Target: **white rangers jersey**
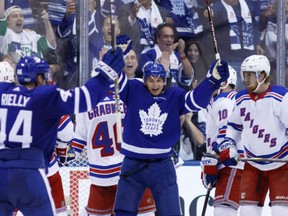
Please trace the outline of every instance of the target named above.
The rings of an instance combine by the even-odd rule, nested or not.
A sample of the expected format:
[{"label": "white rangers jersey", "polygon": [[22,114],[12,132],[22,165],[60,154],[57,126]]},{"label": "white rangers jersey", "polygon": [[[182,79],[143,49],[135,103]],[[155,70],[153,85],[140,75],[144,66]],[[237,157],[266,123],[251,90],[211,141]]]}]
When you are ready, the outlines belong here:
[{"label": "white rangers jersey", "polygon": [[[212,146],[214,142],[220,143],[226,135],[227,123],[227,121],[233,111],[235,104],[235,97],[237,93],[234,89],[232,91],[220,93],[217,95],[208,107],[208,116],[206,122],[206,144],[207,152],[212,152]],[[243,157],[243,149],[242,145],[238,141],[237,146],[239,155]],[[243,169],[245,163],[241,162],[237,162],[239,163],[235,166],[232,167],[237,168]],[[218,168],[220,169],[224,167],[225,166],[221,164]]]},{"label": "white rangers jersey", "polygon": [[[244,147],[246,157],[277,158],[288,158],[288,99],[287,88],[280,86],[270,86],[268,90],[262,94],[257,95],[250,93],[245,89],[236,94],[236,102],[235,109],[228,121],[227,134],[226,136],[234,139],[237,143],[240,139]],[[248,162],[253,166],[263,171],[275,169],[285,164],[284,163],[268,162]]]},{"label": "white rangers jersey", "polygon": [[[72,143],[72,147],[74,148],[77,158],[85,146],[87,149],[89,168],[89,172],[91,183],[100,186],[106,186],[117,185],[119,177],[120,170],[124,156],[120,152],[120,143],[117,143],[116,124],[114,93],[109,92],[102,102],[98,103],[96,107],[90,111],[85,113],[76,114],[76,123],[75,134]],[[122,102],[120,103],[121,109],[121,117],[123,121],[125,108]]]}]

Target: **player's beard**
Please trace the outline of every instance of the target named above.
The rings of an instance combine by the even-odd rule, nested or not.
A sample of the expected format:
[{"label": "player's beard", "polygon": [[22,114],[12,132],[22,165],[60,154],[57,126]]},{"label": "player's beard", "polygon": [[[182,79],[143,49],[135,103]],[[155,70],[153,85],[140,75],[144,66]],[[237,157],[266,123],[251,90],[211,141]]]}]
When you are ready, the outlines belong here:
[{"label": "player's beard", "polygon": [[255,84],[249,84],[248,87],[245,83],[247,89],[249,92],[253,92],[257,87],[257,83]]}]

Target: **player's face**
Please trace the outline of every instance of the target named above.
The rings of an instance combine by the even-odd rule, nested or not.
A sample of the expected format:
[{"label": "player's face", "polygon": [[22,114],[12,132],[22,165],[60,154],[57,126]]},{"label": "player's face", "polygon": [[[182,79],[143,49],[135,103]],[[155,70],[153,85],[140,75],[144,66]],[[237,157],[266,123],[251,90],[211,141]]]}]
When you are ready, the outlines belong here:
[{"label": "player's face", "polygon": [[157,96],[161,94],[164,88],[165,84],[164,79],[160,77],[150,76],[146,78],[145,84],[148,90],[153,96]]},{"label": "player's face", "polygon": [[124,71],[126,74],[128,78],[133,78],[135,76],[135,72],[138,66],[138,62],[137,57],[135,51],[131,50],[130,51],[126,56],[125,59],[125,64]]},{"label": "player's face", "polygon": [[159,47],[162,52],[165,51],[170,51],[171,48],[174,42],[175,35],[174,34],[173,29],[167,26],[168,27],[163,27],[159,36],[157,39],[157,43]]},{"label": "player's face", "polygon": [[243,81],[246,86],[246,88],[247,88],[249,92],[253,92],[256,88],[258,84],[256,74],[255,72],[243,72]]},{"label": "player's face", "polygon": [[15,11],[9,15],[7,20],[8,22],[8,27],[15,32],[18,33],[22,32],[23,28],[23,22],[24,18],[23,17],[22,11]]}]

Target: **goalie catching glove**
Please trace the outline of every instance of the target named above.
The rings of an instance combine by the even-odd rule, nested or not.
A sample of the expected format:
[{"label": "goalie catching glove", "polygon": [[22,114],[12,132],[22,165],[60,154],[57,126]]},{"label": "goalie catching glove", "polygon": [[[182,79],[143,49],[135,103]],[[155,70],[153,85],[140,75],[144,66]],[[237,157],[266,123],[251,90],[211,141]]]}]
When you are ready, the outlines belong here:
[{"label": "goalie catching glove", "polygon": [[206,77],[208,78],[210,82],[214,83],[215,87],[218,88],[220,87],[221,83],[226,81],[228,79],[229,75],[229,68],[227,62],[222,60],[221,62],[218,58],[218,60],[214,61],[211,65]]},{"label": "goalie catching glove", "polygon": [[96,74],[100,73],[103,76],[110,82],[113,83],[121,72],[125,65],[125,62],[124,62],[122,49],[119,47],[117,47],[115,51],[112,51],[111,49],[107,51],[107,53],[103,55],[102,61],[99,61],[95,69]]},{"label": "goalie catching glove", "polygon": [[59,158],[59,162],[62,164],[67,164],[67,162],[75,159],[75,153],[73,148],[71,148],[70,142],[64,142],[58,139],[56,141],[56,145],[55,149],[56,153]]},{"label": "goalie catching glove", "polygon": [[201,174],[202,182],[205,188],[210,189],[211,189],[216,186],[217,176],[217,172],[218,160],[215,155],[214,155],[210,153],[204,153],[200,163],[202,172]]},{"label": "goalie catching glove", "polygon": [[234,140],[229,138],[225,138],[220,144],[215,143],[213,146],[213,150],[219,155],[219,161],[223,163],[226,166],[233,166],[237,165],[237,158],[239,157],[239,153],[238,155],[236,144]]}]

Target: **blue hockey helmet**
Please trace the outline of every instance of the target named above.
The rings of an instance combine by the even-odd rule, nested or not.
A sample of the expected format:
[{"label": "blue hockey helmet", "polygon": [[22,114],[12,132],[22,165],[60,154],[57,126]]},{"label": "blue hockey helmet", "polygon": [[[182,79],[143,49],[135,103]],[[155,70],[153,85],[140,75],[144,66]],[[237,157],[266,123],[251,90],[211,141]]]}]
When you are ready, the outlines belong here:
[{"label": "blue hockey helmet", "polygon": [[36,56],[24,56],[22,57],[21,57],[16,67],[16,73],[18,80],[19,83],[22,84],[28,83],[35,82],[38,74],[42,74],[47,81],[50,73],[50,68],[48,63],[43,59]]},{"label": "blue hockey helmet", "polygon": [[159,77],[163,78],[165,83],[166,83],[167,73],[163,65],[162,64],[154,63],[150,63],[145,67],[144,72],[143,80],[146,81],[147,77],[151,76],[155,77]]}]

